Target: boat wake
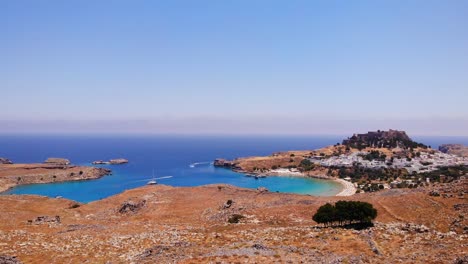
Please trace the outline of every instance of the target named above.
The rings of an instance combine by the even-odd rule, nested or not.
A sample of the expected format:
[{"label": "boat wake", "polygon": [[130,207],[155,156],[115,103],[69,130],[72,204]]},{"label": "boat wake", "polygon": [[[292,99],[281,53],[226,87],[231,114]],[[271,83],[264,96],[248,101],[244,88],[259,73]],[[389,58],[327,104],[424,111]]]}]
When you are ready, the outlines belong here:
[{"label": "boat wake", "polygon": [[127,182],[130,183],[139,182],[143,182],[153,180],[166,179],[174,177],[172,176],[161,176],[163,177],[153,178],[147,179],[135,181]]},{"label": "boat wake", "polygon": [[201,165],[210,164],[210,165],[214,163],[211,162],[195,162],[197,163],[193,163],[189,165],[191,167],[189,168],[194,168],[199,165]]}]

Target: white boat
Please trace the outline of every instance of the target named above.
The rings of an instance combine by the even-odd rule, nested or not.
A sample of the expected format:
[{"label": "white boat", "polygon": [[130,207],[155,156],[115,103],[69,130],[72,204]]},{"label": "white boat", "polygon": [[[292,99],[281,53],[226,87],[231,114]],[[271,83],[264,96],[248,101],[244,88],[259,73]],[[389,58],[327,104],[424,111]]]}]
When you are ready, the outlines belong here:
[{"label": "white boat", "polygon": [[157,183],[157,181],[155,180],[151,180],[149,181],[148,181],[147,185],[156,185]]},{"label": "white boat", "polygon": [[153,179],[149,181],[148,181],[147,185],[156,185],[157,183],[156,179],[154,175],[154,168],[153,170]]}]

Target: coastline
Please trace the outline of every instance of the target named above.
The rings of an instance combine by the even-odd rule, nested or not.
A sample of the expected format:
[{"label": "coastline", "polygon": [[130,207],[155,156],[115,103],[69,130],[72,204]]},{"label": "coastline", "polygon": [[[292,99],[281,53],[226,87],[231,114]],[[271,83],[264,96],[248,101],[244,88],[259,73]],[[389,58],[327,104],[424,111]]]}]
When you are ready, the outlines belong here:
[{"label": "coastline", "polygon": [[111,174],[111,171],[107,169],[86,166],[64,165],[66,166],[58,165],[30,163],[30,164],[7,164],[0,165],[0,195],[16,186],[32,184],[40,184],[55,183],[73,181],[80,181],[98,179],[106,175]]},{"label": "coastline", "polygon": [[4,185],[0,185],[0,195],[5,192],[19,185],[14,185],[6,184]]},{"label": "coastline", "polygon": [[[341,191],[333,196],[351,196],[355,194],[356,190],[355,186],[351,182],[341,179],[323,175],[315,175],[305,174],[301,172],[295,171],[290,171],[286,169],[278,169],[276,170],[270,170],[261,174],[268,177],[274,176],[283,177],[297,177],[312,178],[316,179],[333,181],[339,183],[342,187]],[[232,170],[239,173],[248,174],[253,174],[246,171],[238,170]],[[253,173],[254,175],[258,174]]]},{"label": "coastline", "polygon": [[351,196],[355,194],[356,193],[356,189],[353,184],[353,183],[350,182],[342,179],[336,179],[333,181],[340,183],[343,187],[342,191],[335,195],[336,196]]},{"label": "coastline", "polygon": [[[62,166],[39,164],[16,164],[14,165],[6,165],[0,166],[0,195],[15,187],[21,185],[35,184],[72,181],[79,181],[97,179],[111,172],[105,169],[78,165]],[[324,175],[313,175],[298,171],[281,168],[274,170],[270,170],[261,174],[252,173],[255,175],[263,177],[267,176],[284,177],[312,178],[321,180],[337,182],[342,187],[336,186],[335,192],[325,194],[329,197],[338,196],[350,196],[354,194],[356,190],[351,183],[332,177]],[[239,173],[250,174],[246,171],[234,170]],[[80,169],[83,173],[81,174]]]}]

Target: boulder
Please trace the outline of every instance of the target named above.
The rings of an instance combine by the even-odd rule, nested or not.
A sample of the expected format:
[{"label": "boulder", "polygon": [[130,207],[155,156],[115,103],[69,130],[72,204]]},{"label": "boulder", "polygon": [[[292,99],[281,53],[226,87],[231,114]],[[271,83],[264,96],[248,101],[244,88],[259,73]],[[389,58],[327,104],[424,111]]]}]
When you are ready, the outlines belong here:
[{"label": "boulder", "polygon": [[456,258],[453,263],[456,264],[464,264],[468,263],[468,255],[466,256],[461,256]]},{"label": "boulder", "polygon": [[253,248],[257,250],[266,250],[267,248],[267,247],[261,244],[256,243],[252,245],[252,249]]},{"label": "boulder", "polygon": [[227,200],[225,204],[223,205],[223,209],[227,209],[231,207],[233,203],[233,201],[231,200]]},{"label": "boulder", "polygon": [[67,159],[61,158],[48,158],[44,163],[48,164],[63,165],[69,165],[70,163],[71,162]]},{"label": "boulder", "polygon": [[0,255],[0,263],[3,264],[21,264],[22,262],[18,260],[16,256],[10,256],[4,255]]},{"label": "boulder", "polygon": [[39,216],[35,218],[37,219],[32,220],[28,220],[28,223],[33,224],[31,223],[37,224],[54,223],[60,224],[61,222],[60,216],[53,216],[55,217],[49,216]]},{"label": "boulder", "polygon": [[146,204],[146,200],[136,201],[128,200],[123,203],[118,210],[118,212],[122,214],[129,213],[134,213],[141,209]]}]

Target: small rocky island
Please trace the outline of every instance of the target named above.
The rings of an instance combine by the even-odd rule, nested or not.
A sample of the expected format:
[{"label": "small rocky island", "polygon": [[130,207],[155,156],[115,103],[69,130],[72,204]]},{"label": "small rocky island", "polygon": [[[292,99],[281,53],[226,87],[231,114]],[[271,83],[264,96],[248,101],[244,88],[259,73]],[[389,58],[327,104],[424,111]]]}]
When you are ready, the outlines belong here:
[{"label": "small rocky island", "polygon": [[29,184],[35,184],[56,182],[73,181],[96,179],[111,174],[110,170],[102,168],[97,168],[85,166],[78,166],[72,165],[68,159],[58,158],[49,158],[43,163],[18,164],[14,164],[4,157],[0,163],[0,193],[18,185]]},{"label": "small rocky island", "polygon": [[125,164],[129,162],[127,159],[121,158],[117,158],[119,159],[112,159],[108,161],[101,160],[95,161],[92,162],[93,165],[114,165]]}]

